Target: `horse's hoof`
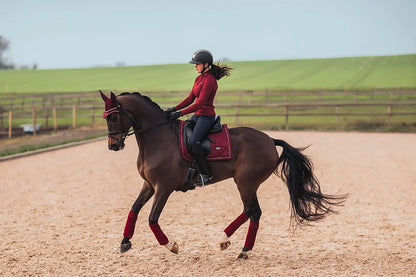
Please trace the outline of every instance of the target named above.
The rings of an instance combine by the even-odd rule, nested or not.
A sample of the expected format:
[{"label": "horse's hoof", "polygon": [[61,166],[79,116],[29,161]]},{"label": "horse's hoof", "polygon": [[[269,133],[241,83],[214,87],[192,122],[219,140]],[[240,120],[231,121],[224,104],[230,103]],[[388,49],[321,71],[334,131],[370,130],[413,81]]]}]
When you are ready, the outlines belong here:
[{"label": "horse's hoof", "polygon": [[224,242],[220,242],[219,245],[220,246],[220,250],[224,250],[228,248],[230,246],[231,242],[230,241],[226,241]]},{"label": "horse's hoof", "polygon": [[123,253],[127,251],[131,248],[132,245],[131,242],[126,242],[128,243],[121,243],[120,250],[121,253]]},{"label": "horse's hoof", "polygon": [[175,254],[178,254],[178,244],[175,242],[173,242],[172,248],[169,250]]},{"label": "horse's hoof", "polygon": [[241,252],[238,256],[237,258],[240,259],[248,259],[248,255],[247,252]]}]

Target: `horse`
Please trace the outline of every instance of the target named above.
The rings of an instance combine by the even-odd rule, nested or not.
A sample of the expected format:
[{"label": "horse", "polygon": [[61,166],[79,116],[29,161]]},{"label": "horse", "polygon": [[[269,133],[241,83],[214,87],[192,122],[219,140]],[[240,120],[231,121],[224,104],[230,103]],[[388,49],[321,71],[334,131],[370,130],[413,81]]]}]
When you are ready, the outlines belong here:
[{"label": "horse", "polygon": [[[219,245],[221,250],[227,249],[231,243],[230,238],[236,230],[248,220],[250,221],[245,243],[237,258],[248,259],[248,252],[253,249],[262,213],[257,196],[257,189],[273,172],[286,183],[290,197],[291,215],[290,225],[299,225],[323,219],[330,213],[336,213],[332,207],[344,204],[347,195],[330,195],[321,193],[319,181],[314,174],[312,160],[301,152],[307,148],[296,148],[282,140],[272,138],[263,132],[247,127],[229,128],[232,158],[228,160],[209,162],[209,166],[213,177],[213,184],[232,177],[236,183],[243,205],[243,212],[225,228]],[[119,151],[125,147],[125,139],[129,136],[134,134],[139,148],[137,163],[137,169],[144,182],[140,192],[128,215],[120,247],[121,253],[128,251],[133,245],[130,240],[133,236],[137,217],[141,209],[152,196],[154,197],[149,217],[149,226],[159,244],[176,254],[178,253],[178,243],[169,240],[158,223],[162,211],[170,195],[175,191],[186,191],[189,187],[184,189],[190,162],[183,159],[180,153],[178,132],[179,120],[167,120],[164,112],[157,103],[153,102],[150,98],[139,93],[123,93],[117,96],[112,91],[110,98],[100,91],[102,99],[105,103],[105,110],[103,116],[106,120],[108,132],[108,150]],[[282,147],[283,151],[279,157],[276,146]]]}]

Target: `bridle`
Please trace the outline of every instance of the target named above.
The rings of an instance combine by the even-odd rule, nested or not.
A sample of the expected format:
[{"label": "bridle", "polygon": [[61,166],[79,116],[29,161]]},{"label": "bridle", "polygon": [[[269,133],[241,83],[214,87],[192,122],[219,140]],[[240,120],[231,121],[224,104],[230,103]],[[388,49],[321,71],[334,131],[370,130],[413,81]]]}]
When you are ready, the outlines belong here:
[{"label": "bridle", "polygon": [[[138,129],[136,127],[137,123],[133,116],[128,112],[123,109],[122,110],[121,104],[118,104],[117,106],[108,110],[104,111],[103,116],[103,118],[107,118],[110,114],[115,113],[121,113],[126,114],[128,118],[133,129],[131,130],[129,129],[125,131],[124,130],[112,131],[107,133],[107,136],[117,141],[118,143],[123,144],[126,138],[134,134],[138,134],[169,122],[168,120],[163,121],[149,127]],[[119,138],[115,137],[116,134],[121,134],[123,135]],[[124,126],[122,117],[121,119],[120,117],[121,123],[121,125]]]},{"label": "bridle", "polygon": [[[119,143],[122,144],[127,137],[133,135],[135,132],[136,121],[135,120],[130,114],[122,109],[120,104],[117,105],[117,106],[108,110],[104,111],[103,116],[103,117],[107,119],[107,118],[110,114],[117,113],[121,113],[126,114],[130,121],[131,125],[133,128],[133,130],[128,129],[127,131],[122,130],[112,131],[107,133],[107,136],[115,140]],[[123,135],[119,138],[118,138],[113,135],[118,135],[116,134],[121,134]],[[120,117],[121,123],[121,125],[124,126],[122,117],[121,119]]]}]

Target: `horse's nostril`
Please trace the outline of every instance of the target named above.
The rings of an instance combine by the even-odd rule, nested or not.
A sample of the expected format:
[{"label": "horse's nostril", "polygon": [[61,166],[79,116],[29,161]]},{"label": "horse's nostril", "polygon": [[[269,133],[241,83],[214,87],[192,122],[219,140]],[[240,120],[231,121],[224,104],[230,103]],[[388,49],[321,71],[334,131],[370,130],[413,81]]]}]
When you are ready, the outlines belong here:
[{"label": "horse's nostril", "polygon": [[118,150],[118,148],[117,144],[111,144],[108,146],[109,150]]}]

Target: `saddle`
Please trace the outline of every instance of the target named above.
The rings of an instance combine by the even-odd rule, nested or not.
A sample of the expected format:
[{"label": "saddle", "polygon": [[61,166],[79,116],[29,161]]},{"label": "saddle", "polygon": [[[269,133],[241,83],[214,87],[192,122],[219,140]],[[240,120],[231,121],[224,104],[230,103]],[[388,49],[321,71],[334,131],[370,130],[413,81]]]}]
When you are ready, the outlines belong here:
[{"label": "saddle", "polygon": [[[227,160],[232,158],[231,153],[230,137],[227,124],[221,124],[220,120],[222,119],[217,115],[214,123],[209,132],[208,136],[201,141],[201,145],[204,151],[207,156],[207,160],[210,161]],[[191,161],[195,158],[190,154],[191,150],[189,144],[189,140],[193,130],[192,122],[188,121],[181,121],[180,124],[179,137],[182,156],[186,161]]]},{"label": "saddle", "polygon": [[[200,142],[207,156],[207,161],[213,161],[228,160],[232,158],[229,130],[227,125],[220,122],[220,116],[217,116],[215,121],[207,136]],[[195,189],[193,183],[197,175],[198,170],[194,158],[190,153],[189,140],[193,130],[192,121],[180,121],[179,128],[179,139],[182,158],[191,163],[187,175],[187,179],[184,185],[176,190],[184,192]]]}]

